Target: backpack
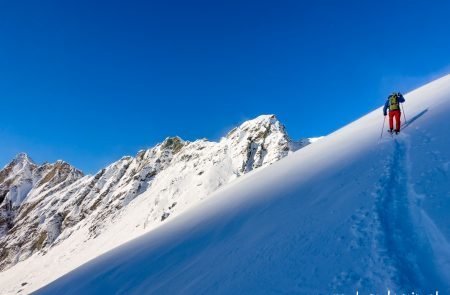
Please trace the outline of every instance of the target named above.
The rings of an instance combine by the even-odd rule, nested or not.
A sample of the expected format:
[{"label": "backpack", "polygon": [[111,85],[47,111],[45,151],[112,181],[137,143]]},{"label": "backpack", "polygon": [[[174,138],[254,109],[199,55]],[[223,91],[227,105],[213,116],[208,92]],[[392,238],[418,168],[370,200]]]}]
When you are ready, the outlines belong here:
[{"label": "backpack", "polygon": [[399,101],[399,97],[397,93],[393,94],[391,94],[388,99],[389,101],[389,109],[390,111],[399,110],[400,108]]}]

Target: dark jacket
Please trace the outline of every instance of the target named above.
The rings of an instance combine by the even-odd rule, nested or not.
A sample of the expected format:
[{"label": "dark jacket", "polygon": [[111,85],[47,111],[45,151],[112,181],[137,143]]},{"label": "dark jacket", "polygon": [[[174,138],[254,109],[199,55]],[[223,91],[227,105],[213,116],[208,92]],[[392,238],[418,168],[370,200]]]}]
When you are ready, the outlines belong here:
[{"label": "dark jacket", "polygon": [[[389,109],[389,97],[392,95],[390,95],[387,100],[384,106],[383,111],[384,116],[388,115],[387,114],[387,110]],[[400,103],[404,103],[405,101],[405,99],[402,94],[398,93],[398,102]]]}]

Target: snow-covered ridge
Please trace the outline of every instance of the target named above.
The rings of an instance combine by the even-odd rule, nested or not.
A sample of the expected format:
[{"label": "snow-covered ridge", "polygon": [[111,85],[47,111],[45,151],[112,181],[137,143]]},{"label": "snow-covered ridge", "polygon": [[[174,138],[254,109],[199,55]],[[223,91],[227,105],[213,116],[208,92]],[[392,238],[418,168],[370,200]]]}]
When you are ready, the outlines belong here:
[{"label": "snow-covered ridge", "polygon": [[176,215],[193,206],[223,185],[252,170],[272,164],[292,152],[308,144],[308,140],[294,141],[289,138],[283,125],[272,115],[262,115],[235,128],[218,142],[199,140],[192,142],[185,141],[178,137],[170,137],[154,147],[146,150],[139,151],[135,157],[126,156],[95,174],[84,176],[82,172],[62,161],[51,164],[36,165],[26,154],[20,154],[9,164],[0,171],[0,269],[5,269],[37,253],[46,254],[56,245],[67,239],[75,232],[83,232],[85,241],[94,239],[106,231],[116,234],[109,228],[120,227],[120,238],[113,239],[108,245],[112,247],[155,227],[170,216]]}]

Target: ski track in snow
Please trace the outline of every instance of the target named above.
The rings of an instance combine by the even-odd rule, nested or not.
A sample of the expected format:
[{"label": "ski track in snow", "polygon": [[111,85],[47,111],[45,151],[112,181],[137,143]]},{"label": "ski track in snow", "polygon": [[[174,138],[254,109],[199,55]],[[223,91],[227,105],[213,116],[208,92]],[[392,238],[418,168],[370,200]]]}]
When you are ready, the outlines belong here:
[{"label": "ski track in snow", "polygon": [[[450,244],[446,241],[445,237],[424,210],[420,206],[423,196],[419,196],[414,190],[410,180],[409,141],[408,135],[405,134],[393,139],[392,154],[388,157],[385,172],[379,180],[377,192],[375,194],[375,204],[373,220],[377,228],[373,233],[372,260],[370,264],[368,277],[372,280],[384,284],[386,289],[407,293],[417,290],[428,290],[432,293],[437,286],[443,286],[450,278],[448,272],[450,268]],[[449,257],[436,262],[429,257]]]},{"label": "ski track in snow", "polygon": [[417,264],[416,251],[416,236],[411,216],[411,203],[408,197],[408,172],[406,168],[407,147],[404,142],[400,139],[395,138],[393,143],[394,147],[391,155],[388,161],[386,172],[381,178],[379,184],[379,189],[375,203],[375,212],[380,230],[376,232],[377,237],[375,239],[379,246],[379,250],[374,257],[378,257],[380,265],[385,271],[385,283],[389,282],[388,287],[399,291],[413,290],[418,287],[417,282],[423,281],[419,276],[420,270]]},{"label": "ski track in snow", "polygon": [[[375,158],[384,160],[384,170],[380,175],[377,170],[371,171],[372,177],[378,180],[372,191],[367,192],[374,198],[374,204],[371,210],[363,207],[359,208],[351,218],[353,223],[351,230],[354,238],[349,247],[350,252],[368,247],[372,250],[368,257],[362,258],[361,264],[367,266],[366,270],[359,275],[352,270],[342,272],[335,277],[331,286],[331,290],[339,290],[346,286],[352,286],[356,290],[370,291],[383,289],[410,294],[419,290],[426,290],[432,294],[438,287],[441,291],[450,291],[450,244],[434,222],[421,205],[426,196],[417,193],[414,189],[414,183],[410,176],[413,168],[410,154],[411,140],[407,132],[395,137],[383,140],[392,142],[387,144],[387,149],[381,149]],[[431,138],[426,134],[419,132],[419,138],[414,138],[425,143],[430,142]],[[445,166],[434,168],[441,173],[446,173]],[[441,160],[432,151],[431,155],[438,164]]]}]

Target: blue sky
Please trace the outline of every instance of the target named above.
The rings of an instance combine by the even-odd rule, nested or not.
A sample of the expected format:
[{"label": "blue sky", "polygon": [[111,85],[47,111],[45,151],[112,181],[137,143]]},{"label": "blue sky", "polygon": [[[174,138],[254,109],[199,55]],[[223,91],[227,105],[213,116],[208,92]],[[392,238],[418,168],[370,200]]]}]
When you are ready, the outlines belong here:
[{"label": "blue sky", "polygon": [[47,1],[0,1],[0,166],[6,165],[17,152],[26,152],[38,162],[63,159],[90,174],[126,154],[134,155],[139,149],[149,147],[174,134],[188,140],[202,138],[217,139],[235,125],[260,114],[273,113],[285,124],[290,135],[294,138],[324,135],[354,120],[382,104],[387,94],[394,90],[405,92],[449,72],[450,32],[450,1],[354,1]]}]

